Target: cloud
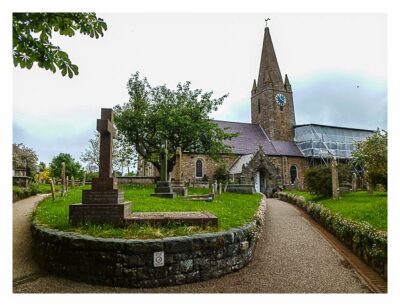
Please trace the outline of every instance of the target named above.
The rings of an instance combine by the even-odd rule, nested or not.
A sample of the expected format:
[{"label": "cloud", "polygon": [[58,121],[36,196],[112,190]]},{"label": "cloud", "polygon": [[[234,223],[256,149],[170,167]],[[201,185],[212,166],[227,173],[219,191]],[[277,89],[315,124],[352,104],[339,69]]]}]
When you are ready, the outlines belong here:
[{"label": "cloud", "polygon": [[334,71],[327,71],[314,74],[306,78],[298,79],[292,81],[292,86],[294,93],[294,100],[296,115],[296,124],[316,123],[330,125],[360,128],[371,129],[382,128],[387,130],[387,87],[386,80],[364,75],[352,74]]}]

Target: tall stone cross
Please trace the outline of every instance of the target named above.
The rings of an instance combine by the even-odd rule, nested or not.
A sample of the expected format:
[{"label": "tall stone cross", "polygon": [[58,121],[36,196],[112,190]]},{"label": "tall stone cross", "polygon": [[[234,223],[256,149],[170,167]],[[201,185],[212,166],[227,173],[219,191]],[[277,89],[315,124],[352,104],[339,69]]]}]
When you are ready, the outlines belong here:
[{"label": "tall stone cross", "polygon": [[331,167],[332,179],[332,195],[333,199],[338,200],[339,198],[339,183],[337,165],[337,161],[335,157],[332,157]]},{"label": "tall stone cross", "polygon": [[162,181],[168,181],[168,168],[167,170],[168,162],[168,156],[167,141],[165,141],[165,145],[163,146],[162,146],[160,154],[160,165],[161,163],[160,179]]},{"label": "tall stone cross", "polygon": [[93,190],[103,191],[107,190],[114,189],[116,184],[112,176],[112,146],[113,140],[116,131],[114,126],[112,109],[101,108],[101,119],[97,119],[97,130],[100,134],[100,142],[99,165],[99,177],[93,181]]}]

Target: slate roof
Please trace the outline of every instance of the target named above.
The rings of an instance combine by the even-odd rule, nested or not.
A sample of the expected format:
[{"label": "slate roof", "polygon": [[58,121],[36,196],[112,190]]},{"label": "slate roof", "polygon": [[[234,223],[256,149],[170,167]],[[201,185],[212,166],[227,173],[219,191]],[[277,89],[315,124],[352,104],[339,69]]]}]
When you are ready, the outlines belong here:
[{"label": "slate roof", "polygon": [[260,126],[256,124],[233,122],[214,120],[220,128],[224,129],[228,132],[232,133],[237,132],[241,134],[239,136],[225,142],[225,144],[232,146],[233,153],[240,155],[251,154],[257,151],[258,147],[261,145],[264,151],[267,155],[280,156],[293,156],[304,157],[294,141],[271,141]]}]

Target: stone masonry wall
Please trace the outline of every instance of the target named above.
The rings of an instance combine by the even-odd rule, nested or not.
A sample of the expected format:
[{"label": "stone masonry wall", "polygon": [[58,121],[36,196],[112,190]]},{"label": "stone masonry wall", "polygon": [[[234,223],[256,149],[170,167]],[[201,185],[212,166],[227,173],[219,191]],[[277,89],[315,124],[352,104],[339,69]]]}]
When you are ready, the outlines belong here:
[{"label": "stone masonry wall", "polygon": [[275,156],[270,156],[271,161],[278,167],[280,175],[282,176],[282,183],[286,186],[290,185],[290,167],[294,165],[297,168],[298,186],[301,190],[304,185],[304,173],[307,167],[307,163],[305,159],[301,157],[297,157]]},{"label": "stone masonry wall", "polygon": [[[190,154],[182,154],[182,179],[185,181],[193,181],[195,178],[195,169],[196,161],[200,158],[203,162],[203,175],[205,174],[209,178],[209,182],[212,182],[215,171],[220,163],[210,157],[206,155]],[[225,162],[228,168],[233,162],[238,157],[235,155],[224,155],[221,162]],[[175,174],[175,169],[171,172]]]},{"label": "stone masonry wall", "polygon": [[[241,227],[222,232],[148,240],[101,238],[49,229],[34,223],[32,227],[34,257],[41,267],[50,272],[80,281],[113,286],[134,287],[151,287],[175,285],[206,280],[239,270],[251,261],[260,232],[266,205],[263,196],[256,218],[251,222]],[[154,252],[164,251],[164,267],[154,267]]]}]

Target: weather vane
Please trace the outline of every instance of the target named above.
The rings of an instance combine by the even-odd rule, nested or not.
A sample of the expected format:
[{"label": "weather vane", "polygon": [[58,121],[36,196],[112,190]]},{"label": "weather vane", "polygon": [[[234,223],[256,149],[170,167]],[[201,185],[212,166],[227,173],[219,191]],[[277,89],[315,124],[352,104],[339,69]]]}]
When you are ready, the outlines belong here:
[{"label": "weather vane", "polygon": [[266,26],[267,28],[268,26],[268,21],[272,19],[268,18],[266,20],[265,18]]}]

